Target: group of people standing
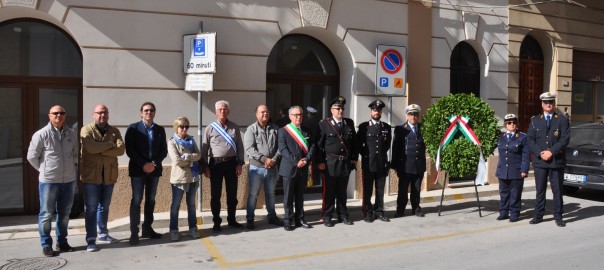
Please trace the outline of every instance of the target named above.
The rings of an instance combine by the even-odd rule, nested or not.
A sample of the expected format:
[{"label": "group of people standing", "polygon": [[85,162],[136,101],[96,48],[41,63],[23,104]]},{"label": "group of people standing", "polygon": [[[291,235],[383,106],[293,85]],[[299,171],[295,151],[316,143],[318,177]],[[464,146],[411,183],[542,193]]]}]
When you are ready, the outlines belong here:
[{"label": "group of people standing", "polygon": [[537,224],[542,222],[545,208],[547,184],[549,180],[553,196],[554,207],[553,216],[557,227],[565,227],[566,223],[562,220],[563,208],[563,202],[562,185],[564,170],[566,163],[564,148],[568,145],[570,137],[570,127],[569,120],[566,116],[559,114],[555,111],[555,101],[556,95],[545,91],[540,97],[543,113],[532,117],[527,134],[518,130],[518,118],[513,114],[505,114],[504,121],[506,131],[497,140],[499,159],[496,174],[499,180],[500,206],[498,220],[505,220],[509,218],[509,222],[516,222],[520,220],[521,198],[525,178],[528,174],[532,153],[532,161],[535,179],[536,199],[533,216],[529,223]]},{"label": "group of people standing", "polygon": [[[405,107],[406,122],[394,128],[380,120],[385,103],[378,99],[369,104],[369,120],[359,124],[357,132],[353,119],[343,117],[347,99],[339,95],[329,103],[331,115],[318,122],[318,127],[312,128],[302,124],[304,111],[301,106],[292,106],[287,112],[290,122],[280,127],[270,121],[269,107],[259,104],[255,111],[257,121],[248,126],[242,139],[238,125],[228,119],[229,102],[222,100],[215,103],[216,121],[205,127],[200,149],[192,136],[187,134],[191,124],[186,117],[177,117],[173,123],[174,134],[168,138],[164,128],[153,122],[156,111],[154,103],[146,102],[139,107],[141,120],[129,125],[123,140],[118,129],[108,124],[110,110],[103,104],[96,105],[92,113],[94,122],[82,127],[80,134],[65,125],[66,110],[57,104],[49,110],[49,123],[33,135],[27,154],[28,161],[39,173],[40,211],[38,221],[42,250],[44,256],[54,256],[51,221],[56,211],[56,249],[62,253],[75,250],[67,243],[67,227],[75,190],[78,165],[85,199],[85,219],[87,251],[98,251],[97,243],[110,243],[118,241],[109,235],[107,227],[108,215],[113,189],[118,177],[118,157],[126,153],[130,159],[128,169],[131,179],[132,197],[130,205],[130,245],[138,245],[141,205],[144,197],[144,215],[140,237],[157,239],[163,237],[152,228],[156,194],[164,158],[170,154],[172,168],[170,178],[173,199],[170,210],[170,236],[173,241],[179,240],[178,215],[182,198],[186,196],[189,234],[194,238],[200,238],[196,222],[195,197],[202,174],[210,179],[213,222],[212,231],[221,232],[221,199],[223,183],[226,188],[227,226],[255,230],[255,212],[260,186],[264,187],[268,222],[292,232],[296,227],[313,228],[305,219],[303,196],[312,162],[323,174],[322,222],[325,227],[332,227],[337,223],[353,225],[346,203],[349,177],[361,155],[363,197],[362,204],[363,221],[370,223],[376,220],[389,222],[384,209],[384,188],[389,169],[394,169],[399,179],[396,217],[404,217],[410,189],[411,215],[425,217],[419,204],[421,185],[426,166],[426,149],[419,120],[421,109],[416,103]],[[554,218],[557,225],[564,228],[561,187],[565,162],[563,149],[568,143],[570,132],[568,118],[555,112],[555,95],[547,92],[540,96],[544,113],[532,118],[527,134],[518,131],[518,118],[512,113],[504,117],[506,131],[498,140],[499,162],[497,169],[501,199],[498,220],[519,221],[523,180],[529,173],[529,153],[533,153],[533,164],[536,182],[537,198],[532,224],[543,222],[546,190],[549,179],[554,196]],[[241,174],[246,153],[249,158],[249,191],[247,203],[246,226],[237,222],[236,215],[238,178]],[[282,221],[275,212],[275,189],[280,176],[283,180],[284,217]],[[390,162],[387,153],[392,146],[392,158]]]}]

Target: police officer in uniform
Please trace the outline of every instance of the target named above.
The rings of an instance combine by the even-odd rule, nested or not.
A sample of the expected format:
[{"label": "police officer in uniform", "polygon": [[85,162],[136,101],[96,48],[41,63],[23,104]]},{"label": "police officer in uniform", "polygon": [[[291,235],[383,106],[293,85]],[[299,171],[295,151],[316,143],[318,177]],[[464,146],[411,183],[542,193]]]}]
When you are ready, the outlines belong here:
[{"label": "police officer in uniform", "polygon": [[534,217],[529,224],[538,224],[543,220],[543,216],[545,209],[547,182],[549,180],[553,194],[554,208],[554,218],[557,226],[562,227],[566,225],[562,218],[563,208],[562,185],[564,168],[566,164],[564,149],[569,144],[570,130],[568,118],[555,112],[555,102],[556,94],[546,92],[540,95],[543,113],[532,117],[528,130],[529,146],[532,154],[536,188],[536,203],[534,211]]},{"label": "police officer in uniform", "polygon": [[499,160],[496,172],[499,182],[500,204],[498,220],[504,220],[508,218],[510,222],[515,222],[519,220],[519,215],[521,208],[521,198],[524,180],[528,173],[530,158],[528,143],[528,135],[518,131],[518,120],[515,114],[507,114],[504,118],[504,122],[506,130],[499,138],[497,143],[499,154]]},{"label": "police officer in uniform", "polygon": [[334,208],[336,208],[339,221],[347,225],[353,225],[353,223],[349,218],[348,210],[346,205],[347,199],[347,189],[350,172],[356,168],[356,163],[358,159],[358,151],[356,141],[357,137],[354,123],[352,119],[343,117],[344,105],[347,103],[344,97],[340,96],[333,99],[330,104],[332,116],[320,121],[317,142],[318,155],[316,160],[319,170],[324,171],[325,179],[323,183],[324,187],[323,194],[323,221],[325,226],[330,227],[334,226],[332,220]]},{"label": "police officer in uniform", "polygon": [[[362,161],[363,193],[362,210],[365,222],[372,223],[376,218],[385,222],[391,221],[386,216],[384,210],[384,202],[383,198],[384,194],[385,179],[389,171],[389,166],[387,153],[390,148],[391,142],[391,125],[380,121],[382,112],[385,105],[383,101],[379,100],[375,100],[369,104],[371,116],[371,120],[360,124],[358,135]],[[372,205],[371,200],[374,184],[375,186],[375,204]]]},{"label": "police officer in uniform", "polygon": [[426,149],[421,130],[421,123],[419,123],[419,115],[421,111],[421,107],[416,104],[411,104],[405,108],[407,121],[402,125],[396,127],[394,131],[394,138],[392,156],[392,168],[396,170],[399,181],[398,186],[397,209],[395,217],[403,217],[408,200],[408,191],[410,185],[411,187],[411,193],[410,197],[412,210],[412,214],[418,217],[424,217],[420,205],[420,193],[422,180],[426,169],[426,157],[425,153]]}]

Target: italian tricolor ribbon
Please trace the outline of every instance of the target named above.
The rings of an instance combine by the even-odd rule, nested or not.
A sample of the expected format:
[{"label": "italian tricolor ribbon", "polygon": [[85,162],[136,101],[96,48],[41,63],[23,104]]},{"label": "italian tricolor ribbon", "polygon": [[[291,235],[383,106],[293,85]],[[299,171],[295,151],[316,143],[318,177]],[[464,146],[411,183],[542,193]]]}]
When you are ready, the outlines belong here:
[{"label": "italian tricolor ribbon", "polygon": [[[434,180],[434,185],[440,185],[439,181],[440,167],[440,156],[441,150],[445,151],[444,150],[448,144],[450,144],[453,139],[455,134],[459,131],[469,140],[476,145],[480,147],[481,143],[473,130],[468,124],[469,118],[465,116],[452,116],[448,119],[451,123],[447,129],[440,142],[437,153],[436,164],[436,176]],[[479,162],[477,170],[477,176],[475,180],[475,184],[484,185],[484,175],[486,172],[486,163],[483,156],[482,150],[481,148]]]},{"label": "italian tricolor ribbon", "polygon": [[300,129],[294,126],[293,123],[290,123],[284,127],[285,129],[289,134],[303,150],[304,154],[308,154],[308,143],[306,139],[301,132]]}]

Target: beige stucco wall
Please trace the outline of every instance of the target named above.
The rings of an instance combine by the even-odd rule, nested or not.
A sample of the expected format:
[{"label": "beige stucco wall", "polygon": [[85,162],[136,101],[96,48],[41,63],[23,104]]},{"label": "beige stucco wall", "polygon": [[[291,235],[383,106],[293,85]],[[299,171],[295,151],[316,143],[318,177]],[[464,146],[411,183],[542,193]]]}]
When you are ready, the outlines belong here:
[{"label": "beige stucco wall", "polygon": [[[604,53],[604,18],[601,13],[604,8],[604,2],[596,0],[579,1],[587,7],[581,7],[573,4],[561,2],[530,6],[510,8],[509,14],[510,26],[509,42],[510,46],[509,65],[510,74],[508,78],[509,88],[508,108],[510,112],[518,113],[519,77],[518,73],[520,49],[523,39],[528,35],[535,37],[540,44],[544,52],[545,63],[544,82],[544,91],[549,90],[558,94],[557,107],[560,112],[567,112],[572,116],[572,80],[573,50],[578,50]],[[525,3],[525,1],[513,0],[509,4]]]}]

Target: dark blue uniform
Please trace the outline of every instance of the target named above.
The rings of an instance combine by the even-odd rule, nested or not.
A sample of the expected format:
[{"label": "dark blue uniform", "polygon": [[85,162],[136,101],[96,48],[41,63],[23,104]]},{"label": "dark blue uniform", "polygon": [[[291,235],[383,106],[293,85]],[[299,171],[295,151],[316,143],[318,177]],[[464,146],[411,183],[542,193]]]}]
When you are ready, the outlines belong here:
[{"label": "dark blue uniform", "polygon": [[497,143],[499,155],[499,161],[497,166],[496,175],[499,180],[500,204],[499,212],[501,217],[510,217],[512,221],[517,220],[521,209],[521,197],[524,180],[520,173],[528,174],[530,158],[530,151],[528,145],[528,138],[527,134],[516,131],[512,133],[504,133],[499,138]]},{"label": "dark blue uniform", "polygon": [[[330,223],[333,216],[335,206],[338,216],[338,220],[349,220],[348,210],[346,205],[347,199],[347,189],[350,172],[354,169],[353,161],[358,160],[358,147],[356,142],[357,136],[353,120],[348,118],[343,118],[340,127],[333,118],[326,118],[319,123],[319,128],[317,144],[317,156],[316,161],[318,164],[325,163],[326,167],[324,174],[326,179],[323,183],[323,211],[322,215],[325,223]],[[337,201],[337,206],[334,205]]]},{"label": "dark blue uniform", "polygon": [[[358,134],[360,149],[360,153],[362,157],[362,171],[363,193],[362,210],[365,217],[373,217],[374,214],[378,218],[384,216],[384,202],[383,198],[384,194],[385,179],[389,171],[389,165],[387,153],[390,148],[392,138],[390,125],[381,121],[377,125],[372,121],[360,123]],[[375,204],[372,205],[371,200],[374,184],[375,186]]]},{"label": "dark blue uniform", "polygon": [[395,128],[394,135],[392,157],[392,168],[396,170],[399,181],[398,186],[397,209],[397,216],[403,216],[408,201],[407,192],[411,185],[411,196],[410,196],[413,216],[421,212],[420,201],[420,196],[421,184],[426,168],[426,157],[425,153],[426,149],[421,130],[421,125],[419,122],[416,126],[417,133],[413,132],[410,124],[407,122],[402,125]]},{"label": "dark blue uniform", "polygon": [[[564,149],[569,144],[570,131],[569,122],[567,117],[554,113],[548,126],[546,122],[546,117],[542,114],[532,117],[528,132],[528,145],[533,155],[532,160],[534,169],[536,185],[536,204],[534,212],[534,218],[539,221],[541,220],[545,210],[545,205],[547,182],[549,178],[550,184],[553,195],[554,207],[554,211],[553,215],[555,220],[562,220],[563,206],[563,200],[561,191],[564,168],[566,164]],[[550,150],[553,156],[548,162],[540,158],[541,151]]]}]

